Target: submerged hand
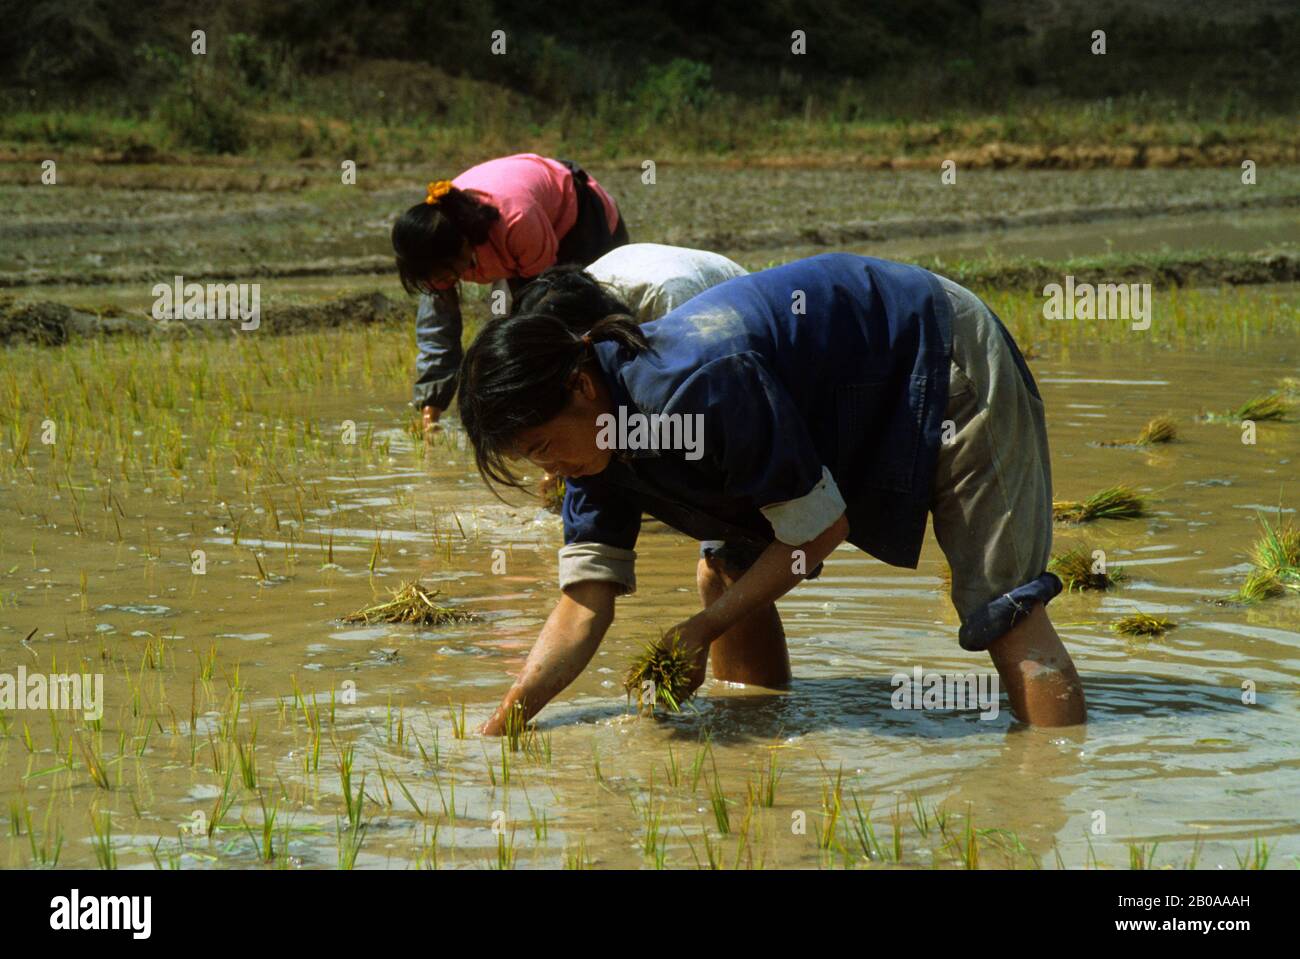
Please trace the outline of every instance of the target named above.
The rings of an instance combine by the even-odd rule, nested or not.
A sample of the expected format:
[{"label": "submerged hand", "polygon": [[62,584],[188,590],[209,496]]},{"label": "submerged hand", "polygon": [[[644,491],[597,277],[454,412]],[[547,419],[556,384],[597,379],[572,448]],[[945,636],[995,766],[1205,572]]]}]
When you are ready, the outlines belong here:
[{"label": "submerged hand", "polygon": [[421,408],[421,423],[423,434],[426,440],[431,440],[433,433],[441,428],[438,424],[441,412],[439,408],[429,405]]}]

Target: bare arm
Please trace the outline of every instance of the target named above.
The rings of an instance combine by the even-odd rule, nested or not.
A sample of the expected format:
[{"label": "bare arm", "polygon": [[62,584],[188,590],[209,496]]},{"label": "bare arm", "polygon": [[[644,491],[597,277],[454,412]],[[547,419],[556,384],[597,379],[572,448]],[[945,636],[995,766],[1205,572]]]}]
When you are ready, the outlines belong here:
[{"label": "bare arm", "polygon": [[614,600],[620,589],[617,584],[599,581],[583,581],[570,586],[564,593],[542,629],[518,677],[493,715],[479,730],[486,735],[500,735],[504,729],[506,716],[516,704],[522,704],[524,721],[529,719],[580,675],[593,657],[614,617]]},{"label": "bare arm", "polygon": [[737,623],[766,604],[773,603],[805,578],[805,574],[795,572],[795,550],[801,551],[804,556],[799,568],[811,570],[824,560],[848,535],[849,527],[846,515],[842,515],[814,539],[795,548],[776,540],[766,548],[755,563],[720,597],[699,613],[674,628],[686,647],[697,652],[697,665],[692,690],[704,682],[706,657],[702,655],[712,642]]}]

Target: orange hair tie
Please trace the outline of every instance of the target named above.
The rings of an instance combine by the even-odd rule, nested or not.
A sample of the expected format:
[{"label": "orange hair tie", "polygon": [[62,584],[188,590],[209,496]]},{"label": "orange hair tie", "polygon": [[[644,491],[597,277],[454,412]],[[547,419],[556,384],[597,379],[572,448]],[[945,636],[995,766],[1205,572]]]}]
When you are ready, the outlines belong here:
[{"label": "orange hair tie", "polygon": [[427,187],[427,192],[425,203],[432,205],[436,204],[439,199],[449,193],[453,187],[452,182],[448,180],[439,180],[441,181],[430,182]]}]

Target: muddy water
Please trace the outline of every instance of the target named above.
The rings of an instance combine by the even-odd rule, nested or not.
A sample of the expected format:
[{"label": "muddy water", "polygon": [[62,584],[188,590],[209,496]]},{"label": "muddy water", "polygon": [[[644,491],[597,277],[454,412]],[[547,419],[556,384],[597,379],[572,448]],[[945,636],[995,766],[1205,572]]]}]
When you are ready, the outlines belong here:
[{"label": "muddy water", "polygon": [[[374,427],[388,454],[349,453],[284,467],[247,496],[247,474],[223,461],[211,488],[197,474],[138,476],[118,485],[118,533],[94,478],[69,476],[83,497],[84,535],[76,533],[66,487],[50,489],[47,452],[33,453],[34,471],[9,470],[0,489],[0,673],[87,669],[104,673],[106,706],[99,734],[66,713],[8,710],[0,737],[0,800],[32,810],[37,846],[62,829],[61,865],[95,865],[90,809],[111,815],[119,865],[256,865],[263,800],[276,814],[276,865],[333,867],[339,862],[337,823],[345,816],[337,749],[354,744],[353,792],[365,774],[360,866],[485,866],[513,854],[516,866],[556,866],[578,857],[600,867],[648,865],[646,820],[658,821],[666,865],[814,866],[864,861],[851,824],[856,800],[890,858],[896,809],[903,865],[960,865],[967,822],[975,825],[981,865],[1128,865],[1132,844],[1159,844],[1156,863],[1236,866],[1257,839],[1270,844],[1273,865],[1292,865],[1300,851],[1297,681],[1300,677],[1300,597],[1245,608],[1212,603],[1240,585],[1260,511],[1296,507],[1300,425],[1262,423],[1251,446],[1236,426],[1195,422],[1198,411],[1231,408],[1300,368],[1300,346],[1292,335],[1177,349],[1153,346],[1047,348],[1033,364],[1048,406],[1057,496],[1072,498],[1127,480],[1153,498],[1153,518],[1058,530],[1058,547],[1086,542],[1130,573],[1126,586],[1107,596],[1061,596],[1050,609],[1082,672],[1091,714],[1087,730],[1041,731],[977,714],[892,710],[893,674],[929,671],[993,674],[987,658],[958,648],[955,616],[940,589],[941,554],[929,540],[918,571],[893,569],[849,548],[836,551],[821,576],[781,602],[796,680],[784,693],[707,684],[692,710],[674,718],[635,718],[621,694],[620,673],[640,643],[694,611],[694,543],[649,523],[639,545],[639,593],[619,601],[618,621],[587,671],[540,719],[550,758],[515,754],[503,769],[501,744],[472,735],[509,684],[554,599],[559,522],[527,501],[505,507],[480,488],[454,430],[423,454],[402,429],[401,390],[293,392],[272,381],[259,383],[246,428],[269,431],[300,419]],[[482,622],[439,629],[344,625],[338,618],[415,574],[483,614]],[[211,839],[177,834],[215,806],[234,757],[222,743],[234,685],[243,691],[234,737],[257,757],[256,791],[234,773],[230,806]],[[1180,441],[1156,451],[1100,447],[1165,412],[1178,418]],[[1107,627],[1130,610],[1167,614],[1180,625],[1160,639],[1128,641]],[[34,862],[28,828],[0,833],[0,866]],[[745,800],[774,756],[780,774],[771,807]],[[322,702],[319,759],[294,686]],[[109,788],[93,783],[83,743],[96,744]],[[447,704],[463,704],[470,736],[456,740]],[[827,788],[839,774],[843,804],[836,821]],[[721,793],[730,822],[721,830],[709,797]],[[329,351],[355,348],[333,332],[318,334]],[[189,555],[205,550],[206,573],[194,575]],[[153,669],[145,651],[161,637],[164,651]],[[215,647],[215,668],[206,680],[199,662]],[[5,361],[40,363],[40,354],[13,352]],[[917,802],[932,813],[918,825],[909,812]]]}]

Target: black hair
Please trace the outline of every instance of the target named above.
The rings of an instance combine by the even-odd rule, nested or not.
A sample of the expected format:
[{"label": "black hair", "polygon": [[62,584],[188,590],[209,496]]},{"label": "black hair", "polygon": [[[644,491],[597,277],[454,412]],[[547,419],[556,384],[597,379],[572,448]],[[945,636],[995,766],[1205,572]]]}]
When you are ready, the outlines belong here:
[{"label": "black hair", "polygon": [[631,310],[610,288],[596,280],[579,265],[567,264],[549,268],[525,286],[516,297],[512,312],[517,314],[530,312],[543,313],[559,318],[573,331],[579,335],[588,331],[600,319],[614,314],[631,315]]},{"label": "black hair", "polygon": [[486,242],[491,225],[501,217],[495,206],[477,199],[469,193],[453,187],[433,204],[422,202],[411,207],[400,216],[393,227],[391,236],[399,274],[404,289],[409,293],[431,293],[430,278],[436,269],[454,261],[467,240],[474,247]]},{"label": "black hair", "polygon": [[611,314],[594,321],[584,336],[558,316],[544,312],[524,312],[489,321],[467,349],[460,372],[459,416],[474,449],[477,471],[489,487],[498,484],[519,489],[525,485],[510,467],[514,443],[521,432],[552,420],[570,403],[573,377],[584,369],[596,370],[591,344],[611,340],[634,355],[652,348],[638,325],[624,313]]}]

